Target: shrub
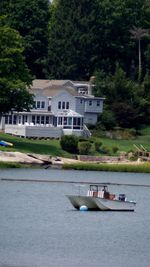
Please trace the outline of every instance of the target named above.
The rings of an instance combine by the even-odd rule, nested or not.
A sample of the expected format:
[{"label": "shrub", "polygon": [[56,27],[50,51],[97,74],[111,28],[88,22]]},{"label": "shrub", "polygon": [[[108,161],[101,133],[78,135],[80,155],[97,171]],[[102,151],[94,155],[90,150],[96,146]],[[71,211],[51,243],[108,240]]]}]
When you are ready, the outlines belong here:
[{"label": "shrub", "polygon": [[95,145],[95,150],[98,152],[100,152],[100,149],[102,145],[102,142],[100,141],[96,141],[94,145]]},{"label": "shrub", "polygon": [[102,146],[101,148],[101,152],[105,154],[110,154],[110,148],[106,146]]},{"label": "shrub", "polygon": [[78,139],[79,142],[82,142],[87,141],[87,138],[83,136],[79,136]]},{"label": "shrub", "polygon": [[77,153],[78,151],[78,138],[76,136],[72,135],[66,136],[68,135],[65,135],[61,137],[60,144],[62,149],[68,152],[73,153]]},{"label": "shrub", "polygon": [[112,148],[112,152],[115,154],[119,149],[118,146],[113,146]]},{"label": "shrub", "polygon": [[84,155],[88,155],[90,152],[92,145],[91,143],[87,141],[88,142],[80,142],[78,145],[79,154]]}]

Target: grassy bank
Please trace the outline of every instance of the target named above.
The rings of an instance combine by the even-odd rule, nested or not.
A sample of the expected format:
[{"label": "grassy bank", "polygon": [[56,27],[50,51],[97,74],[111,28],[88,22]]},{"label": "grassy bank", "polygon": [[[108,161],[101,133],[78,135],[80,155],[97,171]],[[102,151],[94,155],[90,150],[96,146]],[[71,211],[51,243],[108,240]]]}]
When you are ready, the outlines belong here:
[{"label": "grassy bank", "polygon": [[[55,139],[51,140],[35,140],[17,137],[2,133],[0,133],[0,140],[4,140],[8,142],[13,143],[13,148],[5,148],[1,146],[0,145],[0,150],[9,151],[17,151],[27,153],[47,154],[53,156],[68,157],[72,157],[72,155],[62,149],[60,145],[60,141]],[[91,139],[87,139],[93,142],[93,148],[94,146],[94,142],[98,141],[102,142],[103,145],[108,147],[111,150],[113,146],[117,146],[119,150],[118,152],[123,151],[128,152],[135,149],[134,144],[138,145],[142,144],[144,147],[150,151],[150,127],[146,127],[142,130],[140,135],[135,137],[135,139],[125,140],[118,140],[107,138],[103,136],[99,135],[99,131],[94,137],[93,135]],[[92,151],[92,155],[102,155],[102,153],[97,152],[93,150]]]},{"label": "grassy bank", "polygon": [[24,165],[18,163],[12,162],[0,162],[0,169],[13,168],[20,168]]},{"label": "grassy bank", "polygon": [[6,162],[0,161],[0,169],[15,168],[33,168],[35,169],[43,167],[41,166],[43,165],[37,164],[28,164],[24,163],[12,162]]},{"label": "grassy bank", "polygon": [[93,138],[98,141],[100,140],[104,146],[106,146],[110,147],[110,148],[114,146],[118,146],[119,150],[119,151],[123,151],[128,152],[132,150],[135,150],[134,145],[139,145],[137,146],[143,145],[146,149],[150,151],[150,127],[145,127],[139,131],[139,135],[136,136],[132,139],[133,138],[129,139],[113,139],[105,137],[101,135],[100,135],[98,131],[95,131],[94,130],[92,139]]},{"label": "grassy bank", "polygon": [[105,164],[107,163],[103,164],[85,163],[76,163],[74,164],[64,164],[63,167],[65,169],[83,170],[94,171],[105,171],[122,172],[127,172],[144,173],[150,173],[150,163],[136,164]]},{"label": "grassy bank", "polygon": [[0,133],[0,140],[3,140],[7,142],[13,143],[13,147],[11,148],[7,148],[0,146],[0,150],[7,151],[16,151],[26,153],[33,153],[50,155],[55,156],[70,157],[72,156],[68,153],[62,150],[60,145],[59,140],[36,140],[24,138],[21,138],[17,137],[2,133]]}]

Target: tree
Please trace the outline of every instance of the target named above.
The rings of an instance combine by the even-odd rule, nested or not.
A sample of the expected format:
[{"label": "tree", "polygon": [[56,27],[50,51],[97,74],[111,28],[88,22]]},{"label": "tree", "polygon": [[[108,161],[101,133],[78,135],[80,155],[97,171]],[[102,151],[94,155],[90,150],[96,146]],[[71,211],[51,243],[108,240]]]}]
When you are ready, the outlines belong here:
[{"label": "tree", "polygon": [[[119,0],[92,0],[82,0],[78,1],[68,0],[54,0],[50,8],[49,39],[48,56],[47,73],[49,77],[57,78],[88,79],[92,75],[94,71],[100,69],[107,73],[114,73],[116,62],[119,62],[120,66],[124,69],[129,77],[132,68],[131,63],[135,57],[133,42],[131,42],[129,30],[130,30],[134,24],[137,27],[148,28],[149,14],[149,8],[147,4],[147,0],[136,0],[138,1],[130,0],[125,1]],[[144,43],[145,51],[148,43]],[[143,63],[145,63],[145,58],[143,58]]]},{"label": "tree", "polygon": [[27,110],[31,107],[33,103],[32,100],[32,96],[26,88],[31,84],[32,78],[26,65],[25,60],[23,56],[23,50],[22,39],[18,32],[6,25],[4,17],[0,17],[0,48],[1,46],[0,55],[0,113],[1,115],[14,110],[18,111]]},{"label": "tree", "polygon": [[140,114],[139,119],[140,124],[145,124],[149,125],[150,123],[150,75],[147,73],[144,78],[143,82],[140,86],[140,88],[138,96],[138,100],[137,102],[138,104],[139,116]]},{"label": "tree", "polygon": [[11,27],[17,30],[23,38],[24,46],[25,47],[24,52],[25,57],[28,68],[30,69],[32,74],[39,78],[44,78],[45,76],[44,72],[46,57],[47,59],[47,33],[49,14],[49,7],[50,3],[49,0],[12,0],[14,1],[8,0],[0,0],[0,7],[2,8],[1,13],[7,15],[7,19]]},{"label": "tree", "polygon": [[131,80],[127,78],[125,72],[120,68],[118,64],[117,64],[115,73],[108,76],[104,73],[100,72],[100,75],[96,74],[96,77],[94,90],[96,91],[96,95],[99,96],[104,95],[106,98],[104,111],[101,117],[101,122],[106,129],[110,129],[114,127],[114,126],[129,127],[137,126],[138,120],[138,113],[139,109],[138,107],[139,103],[139,99],[138,94],[140,94],[140,86]]},{"label": "tree", "polygon": [[59,1],[54,1],[51,6],[50,11],[51,16],[49,26],[49,41],[48,52],[47,73],[48,77],[53,78],[62,79],[88,79],[92,74],[95,67],[95,51],[95,41],[96,33],[95,33],[97,25],[96,24],[96,18],[98,13],[97,6],[97,0],[82,0],[78,1],[70,0],[63,0]]},{"label": "tree", "polygon": [[141,79],[142,68],[141,57],[141,42],[142,38],[148,35],[149,31],[150,30],[135,27],[135,26],[132,27],[134,28],[130,30],[131,36],[132,34],[131,38],[137,40],[138,42],[138,59],[139,63],[138,66],[139,64],[138,69],[138,79],[140,83]]}]

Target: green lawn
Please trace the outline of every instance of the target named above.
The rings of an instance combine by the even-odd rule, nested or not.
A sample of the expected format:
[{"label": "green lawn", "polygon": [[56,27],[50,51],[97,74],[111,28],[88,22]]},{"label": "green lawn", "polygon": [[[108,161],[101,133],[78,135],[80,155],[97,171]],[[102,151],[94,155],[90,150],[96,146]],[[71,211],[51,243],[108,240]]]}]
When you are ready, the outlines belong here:
[{"label": "green lawn", "polygon": [[7,148],[0,146],[0,150],[9,151],[18,151],[26,153],[49,154],[47,155],[58,156],[70,157],[69,153],[66,152],[61,149],[59,142],[59,140],[34,140],[23,138],[21,138],[17,137],[2,133],[0,133],[0,140],[3,140],[14,144],[12,148]]},{"label": "green lawn", "polygon": [[119,151],[123,151],[127,152],[131,150],[135,150],[134,145],[134,144],[139,146],[142,145],[149,151],[150,151],[150,127],[146,127],[140,131],[140,135],[138,135],[135,139],[125,140],[116,140],[104,137],[95,137],[92,139],[100,140],[102,143],[102,145],[110,147],[110,148],[114,146],[118,146],[119,147]]},{"label": "green lawn", "polygon": [[[13,143],[13,148],[5,148],[1,146],[0,145],[0,150],[9,151],[18,151],[28,153],[48,154],[54,156],[71,157],[72,155],[62,150],[60,146],[59,140],[34,140],[23,138],[15,137],[7,134],[1,133],[0,134],[0,140],[5,140],[5,141]],[[128,140],[115,140],[104,137],[93,137],[90,139],[94,141],[98,140],[102,142],[102,145],[109,147],[110,149],[114,146],[118,146],[120,152],[121,151],[125,151],[127,152],[131,150],[134,150],[134,144],[139,145],[143,145],[146,149],[150,151],[150,127],[146,127],[148,128],[144,128],[141,132],[141,135],[137,136],[136,139]],[[93,149],[93,154],[94,154],[101,155],[97,153],[96,154],[94,150]]]}]

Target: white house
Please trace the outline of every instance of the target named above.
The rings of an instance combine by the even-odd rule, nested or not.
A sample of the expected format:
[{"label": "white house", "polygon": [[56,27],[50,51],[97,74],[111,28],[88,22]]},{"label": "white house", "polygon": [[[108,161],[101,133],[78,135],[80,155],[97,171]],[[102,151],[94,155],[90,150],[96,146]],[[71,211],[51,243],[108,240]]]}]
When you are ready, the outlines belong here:
[{"label": "white house", "polygon": [[103,109],[103,105],[104,97],[94,97],[92,94],[92,88],[90,82],[75,82],[68,80],[39,80],[35,79],[31,87],[31,91],[34,96],[34,106],[30,112],[13,112],[13,114],[6,114],[1,120],[0,124],[0,128],[4,130],[5,133],[9,133],[14,135],[26,137],[57,138],[64,134],[73,134],[77,135],[90,136],[90,133],[86,125],[91,124],[95,125],[97,121],[97,117],[99,113],[102,113]]}]

